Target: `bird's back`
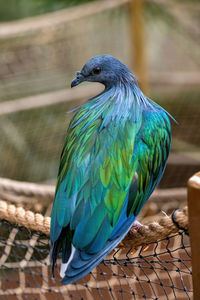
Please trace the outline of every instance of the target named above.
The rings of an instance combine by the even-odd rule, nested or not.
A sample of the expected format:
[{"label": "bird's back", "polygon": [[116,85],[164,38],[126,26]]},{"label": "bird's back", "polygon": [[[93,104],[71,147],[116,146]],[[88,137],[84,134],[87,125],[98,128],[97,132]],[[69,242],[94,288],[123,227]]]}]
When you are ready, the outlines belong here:
[{"label": "bird's back", "polygon": [[120,94],[109,91],[82,106],[77,112],[71,122],[67,132],[66,142],[62,153],[56,192],[52,213],[51,234],[52,251],[51,256],[54,264],[60,248],[62,248],[63,274],[63,283],[70,283],[86,274],[92,269],[120,242],[132,225],[140,210],[160,180],[164,170],[170,147],[171,135],[170,123],[167,114],[163,109],[146,98],[142,98],[131,91],[125,91],[124,95],[120,90]]}]

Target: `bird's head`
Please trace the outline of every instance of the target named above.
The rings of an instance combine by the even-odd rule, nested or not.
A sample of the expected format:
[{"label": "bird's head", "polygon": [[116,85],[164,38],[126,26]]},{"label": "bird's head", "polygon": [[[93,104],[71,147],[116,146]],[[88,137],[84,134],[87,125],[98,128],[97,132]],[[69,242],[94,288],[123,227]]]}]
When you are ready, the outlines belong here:
[{"label": "bird's head", "polygon": [[99,55],[92,58],[85,64],[80,72],[77,72],[76,77],[71,83],[71,87],[77,86],[79,84],[84,81],[94,82],[98,82],[104,84],[106,88],[109,88],[115,85],[122,83],[127,84],[132,82],[136,82],[136,79],[132,72],[122,63],[117,59],[110,55]]}]

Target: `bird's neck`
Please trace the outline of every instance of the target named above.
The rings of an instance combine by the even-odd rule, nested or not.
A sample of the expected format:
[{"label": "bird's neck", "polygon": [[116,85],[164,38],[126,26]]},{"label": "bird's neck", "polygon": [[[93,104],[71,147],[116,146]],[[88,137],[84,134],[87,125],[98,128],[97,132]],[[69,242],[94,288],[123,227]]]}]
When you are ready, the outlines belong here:
[{"label": "bird's neck", "polygon": [[131,119],[135,122],[137,122],[141,115],[143,106],[142,105],[146,98],[138,87],[137,83],[133,82],[132,84],[125,84],[121,82],[120,83],[109,88],[105,88],[103,92],[90,100],[90,109],[95,109],[98,113],[102,112],[103,116],[106,119],[104,124],[108,124],[111,120],[117,123],[120,121],[126,121],[127,119]]},{"label": "bird's neck", "polygon": [[102,119],[102,123],[99,130],[101,130],[106,127],[110,124],[113,123],[117,125],[119,124],[123,125],[123,123],[129,120],[134,122],[138,122],[141,118],[142,113],[144,109],[147,109],[153,105],[144,95],[136,83],[127,85],[121,84],[113,86],[108,89],[106,88],[103,92],[96,96],[90,99],[82,105],[71,111],[72,112],[76,111],[77,112],[70,125],[71,129],[72,128],[88,119],[87,124],[82,128],[83,133],[87,127],[96,120]]}]

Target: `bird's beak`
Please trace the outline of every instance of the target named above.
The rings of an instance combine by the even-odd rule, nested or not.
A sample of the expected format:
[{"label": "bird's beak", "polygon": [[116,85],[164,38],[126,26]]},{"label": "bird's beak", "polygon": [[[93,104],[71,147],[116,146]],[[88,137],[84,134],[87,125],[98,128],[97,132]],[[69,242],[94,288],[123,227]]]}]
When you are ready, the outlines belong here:
[{"label": "bird's beak", "polygon": [[79,84],[84,81],[85,81],[85,78],[81,72],[77,72],[76,74],[76,78],[72,80],[71,84],[71,88],[78,85]]}]

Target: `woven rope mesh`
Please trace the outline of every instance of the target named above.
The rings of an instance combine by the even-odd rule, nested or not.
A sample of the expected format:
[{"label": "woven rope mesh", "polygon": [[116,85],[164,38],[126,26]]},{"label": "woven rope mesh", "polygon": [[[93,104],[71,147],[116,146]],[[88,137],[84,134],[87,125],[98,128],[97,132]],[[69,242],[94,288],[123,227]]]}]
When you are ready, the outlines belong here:
[{"label": "woven rope mesh", "polygon": [[191,299],[192,291],[191,261],[190,250],[190,246],[188,236],[181,232],[158,241],[135,249],[122,249],[114,251],[96,268],[87,276],[73,284],[66,286],[60,285],[60,278],[56,269],[55,280],[51,276],[51,270],[49,262],[49,241],[48,237],[38,232],[32,232],[25,228],[14,225],[6,221],[0,221],[0,262],[1,266],[0,277],[0,299],[4,300],[25,299],[81,299],[165,299]]}]

